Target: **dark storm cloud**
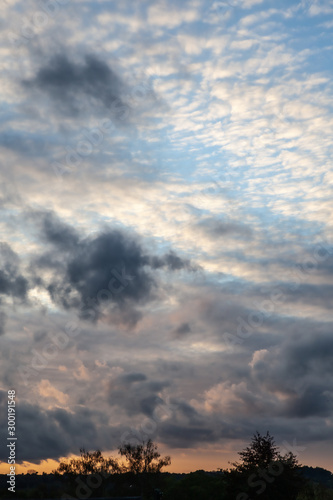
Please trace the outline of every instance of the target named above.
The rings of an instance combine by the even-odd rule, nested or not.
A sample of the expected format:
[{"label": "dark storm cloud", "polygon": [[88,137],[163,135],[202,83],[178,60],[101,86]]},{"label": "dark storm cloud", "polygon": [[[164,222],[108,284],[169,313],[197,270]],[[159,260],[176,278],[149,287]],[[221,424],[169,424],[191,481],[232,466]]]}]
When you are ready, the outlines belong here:
[{"label": "dark storm cloud", "polygon": [[6,242],[0,242],[0,295],[6,295],[23,300],[25,299],[29,288],[28,280],[19,272],[19,258]]},{"label": "dark storm cloud", "polygon": [[[17,413],[20,419],[20,426],[17,431],[17,436],[20,443],[19,462],[24,460],[36,462],[49,458],[55,458],[66,455],[71,449],[68,432],[60,428],[53,412],[44,411],[36,405],[31,405],[27,403],[17,404]],[[2,460],[7,460],[5,456],[5,449],[0,451]],[[76,435],[80,435],[80,430],[77,426],[76,431]],[[4,428],[0,433],[4,434]],[[84,431],[81,437],[84,438]],[[6,437],[3,435],[3,441]]]},{"label": "dark storm cloud", "polygon": [[166,424],[162,424],[160,429],[159,436],[162,441],[170,446],[173,446],[177,448],[189,448],[198,444],[203,443],[210,443],[216,441],[216,435],[213,429],[203,426],[191,427],[187,425],[181,425],[168,423]]},{"label": "dark storm cloud", "polygon": [[33,261],[33,269],[37,272],[40,266],[54,271],[52,279],[44,283],[53,301],[67,308],[81,308],[81,314],[88,319],[98,319],[98,302],[101,304],[112,298],[112,304],[117,303],[122,310],[121,315],[125,322],[135,324],[141,315],[130,306],[136,303],[143,303],[150,298],[155,284],[154,279],[144,268],[148,261],[139,243],[119,230],[110,230],[92,238],[81,238],[75,229],[62,221],[52,213],[34,213],[33,219],[39,230],[43,240],[55,248],[40,255]]},{"label": "dark storm cloud", "polygon": [[297,332],[289,332],[289,337],[283,339],[281,343],[268,351],[264,357],[256,362],[253,368],[252,380],[258,391],[274,394],[283,394],[284,398],[279,402],[275,412],[280,415],[295,418],[306,418],[310,416],[322,417],[327,416],[333,411],[333,393],[332,389],[333,379],[333,342],[332,333],[327,325],[316,329],[313,323],[311,328],[301,334],[301,324],[297,328]]},{"label": "dark storm cloud", "polygon": [[130,416],[141,414],[151,417],[153,414],[155,409],[164,402],[159,393],[171,384],[167,381],[149,381],[145,375],[140,373],[131,373],[129,374],[121,375],[116,380],[112,380],[109,385],[108,396],[108,401],[111,406],[117,406],[126,411],[126,413]]},{"label": "dark storm cloud", "polygon": [[296,331],[291,340],[282,345],[285,349],[285,359],[287,359],[290,366],[301,368],[300,373],[319,373],[333,376],[333,346],[332,325],[323,323],[316,328],[314,324],[306,331],[301,335]]},{"label": "dark storm cloud", "polygon": [[49,250],[34,258],[31,267],[31,272],[36,275],[44,270],[52,273],[52,278],[44,277],[41,283],[47,290],[52,300],[66,309],[76,308],[82,318],[94,321],[101,317],[102,308],[106,316],[112,311],[110,320],[116,323],[121,323],[132,329],[143,315],[136,307],[155,299],[158,293],[158,283],[151,271],[160,267],[165,267],[172,272],[181,269],[194,269],[190,262],[182,259],[172,252],[163,257],[152,257],[146,254],[137,236],[128,234],[117,229],[108,229],[96,236],[86,238],[80,237],[77,231],[50,212],[38,212],[28,216],[38,228],[43,241],[49,244]]},{"label": "dark storm cloud", "polygon": [[149,395],[151,396],[144,397],[140,402],[140,408],[142,413],[147,416],[153,416],[155,409],[160,405],[164,403],[163,399],[158,396],[154,395]]},{"label": "dark storm cloud", "polygon": [[65,114],[75,116],[85,109],[87,105],[86,99],[90,99],[90,105],[94,105],[101,106],[105,109],[112,110],[119,115],[118,118],[127,113],[129,109],[123,102],[121,97],[126,85],[121,80],[117,74],[103,61],[98,58],[94,54],[86,55],[83,62],[77,62],[70,60],[68,56],[64,54],[59,54],[54,57],[46,64],[38,69],[35,77],[29,80],[24,80],[23,84],[27,88],[45,92],[56,104],[58,110]]},{"label": "dark storm cloud", "polygon": [[305,321],[295,322],[295,324],[287,330],[288,336],[271,349],[267,351],[267,355],[259,362],[255,365],[254,372],[255,377],[268,389],[273,390],[279,390],[287,393],[293,392],[295,384],[298,384],[303,381],[307,381],[309,376],[314,380],[321,379],[323,388],[326,386],[326,381],[333,377],[333,339],[331,329],[329,325],[316,325],[313,321],[306,330]]},{"label": "dark storm cloud", "polygon": [[57,250],[56,256],[50,252],[36,260],[34,264],[36,272],[40,263],[54,271],[52,279],[43,283],[53,301],[65,308],[76,308],[81,316],[85,319],[94,321],[100,317],[102,309],[106,308],[114,311],[112,321],[123,323],[133,327],[142,315],[135,309],[135,305],[143,304],[152,299],[157,286],[154,279],[145,268],[147,260],[140,245],[132,238],[117,230],[110,231],[99,235],[93,239],[81,239],[74,244],[75,236],[68,227],[64,226],[62,231],[58,232],[60,225],[56,227],[44,233],[48,240],[53,243]]},{"label": "dark storm cloud", "polygon": [[[80,448],[92,449],[112,449],[119,445],[120,437],[125,428],[121,426],[114,428],[108,426],[103,414],[81,407],[76,407],[70,412],[61,408],[57,408],[45,410],[38,406],[24,402],[17,402],[17,415],[20,420],[20,425],[17,430],[17,436],[19,444],[18,462],[28,461],[36,463],[48,459],[58,459],[71,453],[78,454]],[[2,421],[5,421],[6,404],[7,398],[2,399],[0,394],[0,414]],[[7,461],[6,450],[3,446],[0,451],[0,460]],[[3,443],[6,439],[5,429],[3,425],[0,430],[0,437]]]},{"label": "dark storm cloud", "polygon": [[178,414],[181,418],[184,417],[187,419],[188,423],[192,425],[200,423],[202,424],[202,422],[203,421],[197,411],[192,407],[190,403],[186,402],[185,400],[175,399],[171,399],[171,403],[176,410],[176,414]]},{"label": "dark storm cloud", "polygon": [[328,389],[318,384],[312,384],[307,388],[301,394],[291,398],[286,405],[286,415],[289,417],[295,417],[306,418],[310,416],[327,417],[331,415],[333,408],[332,393],[330,397]]},{"label": "dark storm cloud", "polygon": [[0,259],[1,269],[10,274],[12,274],[16,273],[19,265],[19,258],[18,256],[6,242],[0,242]]},{"label": "dark storm cloud", "polygon": [[189,260],[182,259],[173,252],[171,251],[162,257],[154,257],[150,259],[150,264],[153,269],[166,268],[173,271],[176,270],[186,269],[189,270],[196,270],[199,268],[192,265]]},{"label": "dark storm cloud", "polygon": [[72,289],[79,293],[82,318],[90,319],[91,306],[98,315],[103,307],[114,309],[113,305],[117,304],[116,315],[112,315],[112,320],[133,327],[142,316],[136,309],[136,305],[144,304],[153,298],[157,285],[154,279],[144,267],[147,260],[139,243],[118,230],[114,230],[100,235],[92,240],[82,242],[72,256],[67,260],[65,277],[59,288],[49,289],[53,300],[58,298],[68,300]]},{"label": "dark storm cloud", "polygon": [[27,217],[37,226],[40,235],[45,243],[49,243],[58,247],[62,250],[69,250],[74,248],[79,242],[79,234],[73,227],[65,223],[52,212],[48,211],[44,211],[42,212],[32,212]]}]

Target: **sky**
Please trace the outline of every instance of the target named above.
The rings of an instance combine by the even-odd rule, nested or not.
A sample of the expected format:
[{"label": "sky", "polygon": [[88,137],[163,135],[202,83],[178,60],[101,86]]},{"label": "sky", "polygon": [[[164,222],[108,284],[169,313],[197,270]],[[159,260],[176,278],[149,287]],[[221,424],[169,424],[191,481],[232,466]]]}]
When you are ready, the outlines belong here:
[{"label": "sky", "polygon": [[[17,461],[21,469],[51,470],[60,458],[79,454],[80,447],[116,455],[118,445],[152,439],[173,460],[169,471],[211,470],[226,467],[251,440],[253,433],[270,431],[282,453],[295,452],[302,464],[333,469],[331,452],[333,436],[333,346],[332,129],[333,121],[332,56],[333,0],[233,0],[225,1],[191,0],[44,0],[7,0],[1,2],[1,55],[0,152],[1,158],[0,233],[0,383],[1,443],[6,443],[7,390],[16,390]],[[0,446],[1,472],[7,472],[7,448]]]}]

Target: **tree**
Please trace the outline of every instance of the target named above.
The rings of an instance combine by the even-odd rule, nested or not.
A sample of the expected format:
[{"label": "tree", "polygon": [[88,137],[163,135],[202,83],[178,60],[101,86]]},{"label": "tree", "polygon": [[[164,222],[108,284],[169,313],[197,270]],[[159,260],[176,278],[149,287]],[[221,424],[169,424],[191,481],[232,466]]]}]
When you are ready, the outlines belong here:
[{"label": "tree", "polygon": [[120,455],[126,458],[127,463],[124,467],[127,472],[134,475],[134,481],[139,483],[141,491],[141,496],[144,498],[152,498],[154,488],[159,487],[159,474],[162,468],[170,464],[171,460],[169,456],[166,456],[160,459],[160,454],[157,450],[157,445],[155,444],[149,439],[148,441],[138,445],[132,445],[128,443],[118,448]]},{"label": "tree", "polygon": [[67,462],[61,462],[58,467],[53,473],[60,475],[67,475],[71,489],[77,487],[79,478],[77,476],[99,475],[107,479],[103,484],[107,487],[108,480],[107,478],[112,474],[124,473],[123,477],[118,477],[121,483],[125,483],[129,481],[129,487],[137,487],[141,492],[143,498],[151,498],[153,490],[158,486],[158,479],[159,473],[163,467],[169,465],[171,461],[169,456],[162,457],[157,450],[157,445],[152,442],[152,439],[135,446],[127,443],[118,447],[119,454],[126,459],[125,463],[121,463],[116,457],[105,458],[99,450],[92,452],[88,452],[84,449],[80,449],[81,456],[78,458],[74,458]]},{"label": "tree", "polygon": [[99,450],[93,452],[89,452],[82,448],[80,450],[81,457],[77,459],[72,459],[68,462],[61,462],[58,467],[54,472],[56,474],[81,475],[98,474],[106,475],[107,474],[118,473],[122,471],[122,469],[117,460],[113,458],[105,458]]},{"label": "tree", "polygon": [[277,446],[275,444],[274,439],[268,431],[265,436],[261,436],[258,430],[254,435],[252,439],[251,445],[247,447],[242,451],[238,453],[242,459],[242,461],[239,465],[236,461],[233,465],[241,470],[246,470],[251,468],[254,466],[261,466],[266,467],[274,461],[279,459],[280,457]]},{"label": "tree", "polygon": [[164,466],[170,465],[171,461],[170,456],[166,456],[160,459],[160,455],[157,450],[157,445],[153,443],[150,438],[146,443],[144,442],[141,444],[135,446],[128,443],[118,448],[120,455],[125,457],[128,463],[126,466],[127,471],[135,474],[146,473],[159,473]]},{"label": "tree", "polygon": [[152,442],[152,439],[139,445],[134,446],[128,443],[118,447],[118,451],[120,455],[126,458],[127,463],[121,465],[116,457],[105,458],[99,450],[92,452],[86,451],[83,447],[80,450],[81,457],[72,459],[68,462],[61,462],[56,470],[52,472],[58,474],[80,475],[97,474],[102,474],[123,473],[128,472],[136,474],[149,473],[157,473],[161,471],[162,467],[169,465],[171,461],[169,456],[165,456],[164,458],[160,458],[160,454],[157,450],[157,445]]},{"label": "tree", "polygon": [[305,482],[299,472],[299,464],[296,456],[291,452],[281,455],[272,437],[268,431],[264,437],[257,431],[250,445],[240,452],[241,461],[230,464],[234,467],[227,471],[227,487],[228,493],[227,497],[232,496],[238,500],[248,500],[254,496],[260,495],[260,500],[278,500],[283,497],[286,500],[295,500],[298,494],[304,486]]}]

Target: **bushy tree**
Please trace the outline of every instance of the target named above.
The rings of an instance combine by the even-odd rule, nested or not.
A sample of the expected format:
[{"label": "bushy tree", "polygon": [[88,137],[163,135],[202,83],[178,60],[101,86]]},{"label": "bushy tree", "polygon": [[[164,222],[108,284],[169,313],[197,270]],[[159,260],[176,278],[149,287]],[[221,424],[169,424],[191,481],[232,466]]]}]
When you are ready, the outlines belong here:
[{"label": "bushy tree", "polygon": [[105,458],[99,450],[93,452],[89,452],[84,449],[80,449],[81,456],[78,458],[74,458],[67,462],[61,462],[54,474],[69,476],[69,481],[71,488],[74,488],[78,480],[77,476],[99,475],[105,478],[111,474],[124,473],[124,482],[135,488],[138,488],[144,498],[151,498],[153,491],[158,485],[158,481],[157,476],[163,467],[169,465],[171,461],[169,456],[162,457],[157,450],[157,445],[152,442],[152,439],[135,446],[127,443],[118,447],[118,451],[121,456],[125,458],[125,462],[121,462],[116,457]]},{"label": "bushy tree", "polygon": [[237,500],[248,500],[260,494],[260,500],[295,500],[298,494],[304,486],[305,482],[299,472],[299,464],[296,456],[291,451],[282,456],[275,444],[274,439],[268,431],[263,437],[258,431],[252,439],[251,444],[239,453],[241,460],[231,464],[232,468],[226,472],[228,496],[232,496]]},{"label": "bushy tree", "polygon": [[68,462],[61,462],[58,467],[54,472],[56,474],[81,475],[96,474],[109,474],[121,472],[122,469],[117,460],[113,458],[105,458],[99,450],[92,452],[86,451],[83,447],[80,450],[81,457],[72,459]]},{"label": "bushy tree", "polygon": [[272,462],[281,458],[278,452],[278,448],[275,444],[274,439],[268,431],[265,436],[261,436],[259,432],[256,432],[253,437],[251,444],[242,451],[238,453],[242,459],[240,463],[235,462],[233,465],[239,470],[245,470],[253,468],[254,466],[259,467],[266,467]]},{"label": "bushy tree", "polygon": [[118,449],[121,456],[125,457],[127,462],[124,467],[128,473],[133,474],[135,483],[139,484],[141,492],[141,496],[145,499],[149,499],[153,497],[153,490],[159,486],[159,474],[162,468],[170,464],[171,460],[169,456],[161,457],[160,453],[157,450],[157,445],[155,444],[150,439],[146,442],[142,441],[142,444],[134,445],[128,443],[121,446]]},{"label": "bushy tree", "polygon": [[126,463],[119,463],[118,459],[113,457],[105,458],[99,450],[92,452],[86,451],[83,447],[80,450],[81,457],[72,459],[68,462],[61,462],[56,470],[52,472],[57,474],[84,475],[102,473],[123,473],[127,472],[135,474],[146,473],[157,473],[161,471],[162,467],[169,465],[171,462],[170,456],[166,456],[162,458],[160,454],[157,450],[157,445],[150,440],[135,446],[127,443],[118,447],[118,451],[120,455],[126,459]]},{"label": "bushy tree", "polygon": [[170,465],[171,461],[170,456],[165,456],[164,458],[160,458],[160,454],[157,450],[157,445],[155,444],[149,439],[148,441],[138,445],[125,444],[118,448],[120,455],[125,457],[127,461],[126,467],[127,471],[135,474],[146,473],[159,473],[164,466]]}]

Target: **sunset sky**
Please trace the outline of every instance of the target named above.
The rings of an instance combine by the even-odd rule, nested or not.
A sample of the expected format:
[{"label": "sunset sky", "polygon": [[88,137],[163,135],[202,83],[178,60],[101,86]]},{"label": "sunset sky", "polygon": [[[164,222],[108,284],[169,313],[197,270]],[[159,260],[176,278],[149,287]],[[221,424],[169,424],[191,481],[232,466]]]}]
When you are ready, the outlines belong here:
[{"label": "sunset sky", "polygon": [[172,459],[171,472],[226,467],[249,442],[255,431],[272,433],[281,452],[294,451],[302,464],[333,469],[333,302],[332,133],[333,127],[332,56],[333,0],[190,0],[7,0],[0,3],[1,98],[0,341],[1,345],[0,386],[0,472],[7,472],[7,390],[17,390],[17,459],[26,469],[51,470],[60,458],[78,454],[81,447],[115,454],[119,444],[152,438]]}]

